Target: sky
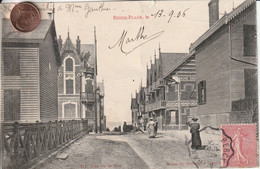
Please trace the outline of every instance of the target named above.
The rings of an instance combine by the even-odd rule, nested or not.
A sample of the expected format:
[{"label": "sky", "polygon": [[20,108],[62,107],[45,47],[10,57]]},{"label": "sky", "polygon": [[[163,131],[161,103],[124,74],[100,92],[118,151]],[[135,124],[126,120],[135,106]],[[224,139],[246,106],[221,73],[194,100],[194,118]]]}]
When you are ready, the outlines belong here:
[{"label": "sky", "polygon": [[[107,122],[116,122],[131,121],[131,112],[130,108],[131,98],[131,94],[135,96],[135,90],[139,89],[142,80],[144,87],[146,80],[146,64],[150,63],[150,59],[154,60],[154,52],[158,56],[158,49],[160,43],[161,52],[166,52],[187,53],[191,44],[209,28],[208,17],[208,1],[185,1],[163,2],[159,1],[155,2],[105,2],[102,8],[110,8],[110,11],[94,12],[90,12],[86,18],[87,11],[80,8],[77,9],[75,6],[88,7],[96,8],[100,6],[101,2],[83,3],[55,4],[55,19],[57,35],[61,35],[64,42],[69,28],[71,38],[74,43],[78,35],[84,45],[94,43],[94,26],[96,27],[98,68],[98,81],[104,79],[105,85],[105,114],[107,118]],[[135,38],[138,30],[144,26],[144,34],[149,36],[164,31],[161,35],[143,45],[138,47],[132,52],[127,55],[121,52],[118,45],[111,49],[108,47],[115,45],[121,36],[124,30],[127,31],[127,37]],[[244,0],[220,0],[220,18],[225,12],[230,12],[233,6],[239,5]],[[127,15],[138,16],[149,16],[149,19],[137,20],[113,20],[113,16],[129,16]],[[143,42],[140,40],[125,45],[125,50],[130,50]],[[180,10],[182,14],[185,9],[189,9],[185,13],[185,17],[175,18]],[[158,13],[156,19],[150,15],[162,10],[164,10],[160,18]],[[168,24],[169,18],[173,11],[174,10],[173,16]]]},{"label": "sky", "polygon": [[[158,49],[160,43],[161,52],[189,53],[189,45],[195,41],[209,28],[208,17],[208,4],[209,0],[200,0],[186,1],[184,0],[180,1],[134,1],[108,2],[54,3],[55,11],[54,17],[57,35],[61,35],[64,43],[69,29],[71,39],[75,44],[77,36],[79,36],[82,44],[94,44],[94,25],[96,28],[98,67],[98,81],[104,80],[105,86],[105,113],[108,123],[115,122],[131,121],[131,111],[130,109],[131,95],[135,96],[135,90],[139,89],[142,80],[144,87],[146,80],[146,65],[150,63],[150,59],[154,60],[154,52],[158,58]],[[133,42],[124,43],[124,51],[130,51],[135,48],[132,52],[126,55],[120,49],[116,44],[122,35],[123,31],[127,31],[126,38],[135,38],[140,28],[143,29],[143,35],[147,35],[148,39],[151,37],[151,40],[147,40],[140,39]],[[229,12],[234,8],[240,4],[245,0],[219,0],[220,18],[225,12]],[[36,4],[42,11],[42,18],[47,18],[46,12],[53,7],[53,3]],[[143,16],[144,19],[118,20],[113,19],[114,16],[130,16]],[[88,12],[92,9],[101,7],[108,10]],[[109,47],[116,45],[111,50]],[[185,16],[182,15],[186,9]],[[177,18],[179,11],[181,15]],[[144,18],[149,15],[149,19]],[[144,41],[145,43],[139,47]]]}]

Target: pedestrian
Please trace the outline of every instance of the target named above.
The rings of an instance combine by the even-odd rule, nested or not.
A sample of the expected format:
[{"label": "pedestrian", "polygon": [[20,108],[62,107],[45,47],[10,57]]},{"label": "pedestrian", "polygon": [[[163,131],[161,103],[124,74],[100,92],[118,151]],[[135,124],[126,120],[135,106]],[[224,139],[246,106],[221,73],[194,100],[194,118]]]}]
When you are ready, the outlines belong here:
[{"label": "pedestrian", "polygon": [[133,134],[135,134],[135,132],[140,131],[143,133],[145,132],[143,131],[142,130],[140,124],[141,123],[137,123],[137,127],[134,128],[134,130]]},{"label": "pedestrian", "polygon": [[198,121],[198,118],[192,118],[192,120],[191,118],[192,122],[188,122],[187,124],[190,128],[190,131],[192,139],[191,138],[192,142],[191,148],[194,149],[200,149],[202,145],[200,135],[200,130],[199,132],[200,124],[196,121]]},{"label": "pedestrian", "polygon": [[147,125],[148,130],[149,138],[155,138],[156,135],[155,130],[156,123],[153,121],[153,118],[150,118],[150,120]]},{"label": "pedestrian", "polygon": [[157,135],[158,126],[158,122],[156,120],[155,124],[156,122],[155,127],[155,135]]},{"label": "pedestrian", "polygon": [[123,132],[126,132],[127,125],[126,122],[124,122],[123,127]]}]

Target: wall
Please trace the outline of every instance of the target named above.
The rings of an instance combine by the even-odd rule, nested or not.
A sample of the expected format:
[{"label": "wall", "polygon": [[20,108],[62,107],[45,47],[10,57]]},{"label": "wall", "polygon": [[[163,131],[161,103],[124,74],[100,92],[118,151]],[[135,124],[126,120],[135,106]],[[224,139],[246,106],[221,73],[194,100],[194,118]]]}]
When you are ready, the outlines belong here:
[{"label": "wall", "polygon": [[[232,57],[241,60],[248,62],[257,64],[257,58],[255,57],[245,57],[244,54],[244,38],[243,25],[256,25],[256,13],[255,6],[253,5],[232,22],[231,31],[231,39],[232,53]],[[252,65],[233,60],[232,59],[231,68],[232,69],[231,76],[231,99],[232,101],[239,100],[245,98],[245,84],[244,73],[244,69],[257,69],[257,67]]]},{"label": "wall", "polygon": [[[196,77],[197,87],[199,82],[205,80],[206,82],[206,104],[198,105],[198,115],[208,115],[217,114],[223,112],[228,112],[231,110],[230,93],[230,59],[229,40],[228,27],[222,27],[214,34],[210,38],[205,41],[201,45],[197,47],[197,50],[195,54],[196,60]],[[207,120],[210,121],[210,119]]]},{"label": "wall", "polygon": [[42,122],[47,121],[54,121],[58,119],[58,85],[57,83],[58,69],[56,57],[54,50],[53,38],[51,34],[51,28],[50,28],[43,43],[40,46],[40,109],[41,117],[40,117]]},{"label": "wall", "polygon": [[12,43],[8,44],[3,43],[3,49],[16,49],[20,50],[20,76],[3,76],[4,71],[3,58],[3,53],[2,51],[1,64],[1,77],[2,81],[1,100],[1,107],[2,118],[4,115],[4,107],[3,103],[4,103],[3,93],[4,89],[20,89],[20,105],[21,103],[20,112],[20,121],[27,122],[35,122],[36,120],[40,120],[39,109],[39,89],[38,85],[39,81],[39,51],[37,46],[28,44],[28,45],[25,44],[23,48],[19,48],[20,44],[13,45]]}]

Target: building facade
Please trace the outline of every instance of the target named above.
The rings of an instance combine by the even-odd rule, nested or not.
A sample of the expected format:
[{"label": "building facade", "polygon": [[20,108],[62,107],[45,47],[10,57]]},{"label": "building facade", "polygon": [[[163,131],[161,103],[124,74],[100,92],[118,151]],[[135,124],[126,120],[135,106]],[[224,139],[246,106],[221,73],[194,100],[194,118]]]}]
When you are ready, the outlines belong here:
[{"label": "building facade", "polygon": [[[59,68],[58,82],[59,88],[59,119],[62,120],[83,119],[87,119],[90,130],[98,131],[98,129],[104,116],[104,83],[100,82],[98,86],[97,77],[97,67],[96,44],[96,38],[94,44],[82,44],[78,35],[75,44],[72,43],[69,32],[64,45],[60,35],[58,41],[60,49],[61,61],[61,65]],[[94,37],[96,37],[95,32],[94,33]]]},{"label": "building facade", "polygon": [[236,122],[257,122],[258,107],[257,98],[257,78],[256,37],[256,2],[253,0],[247,0],[232,11],[221,18],[214,16],[219,16],[218,9],[218,0],[211,0],[209,4],[210,14],[210,28],[196,41],[191,45],[190,50],[191,55],[195,56],[196,60],[196,81],[198,92],[198,102],[197,115],[203,125],[213,125],[217,127],[221,124]]},{"label": "building facade", "polygon": [[[154,62],[151,61],[150,69],[147,65],[146,87],[140,87],[139,93],[136,93],[136,97],[132,99],[132,121],[141,123],[145,126],[150,118],[152,118],[158,122],[158,130],[176,129],[181,125],[181,129],[187,128],[185,124],[186,124],[189,113],[189,107],[197,105],[196,91],[195,84],[196,78],[196,74],[195,59],[193,58],[187,57],[188,53],[162,53],[159,47],[159,58],[154,57]],[[178,88],[178,84],[174,84],[173,81],[172,76],[176,76],[180,79],[179,83],[180,89]],[[180,101],[177,100],[180,95]],[[181,124],[179,125],[179,120]]]},{"label": "building facade", "polygon": [[27,122],[29,123],[38,121],[45,122],[58,120],[58,89],[57,85],[58,69],[60,65],[60,57],[54,20],[42,20],[37,28],[31,32],[25,33],[22,34],[14,30],[9,19],[3,19],[2,45],[1,74],[2,85],[1,96],[1,115],[3,120],[10,122],[14,121]]}]

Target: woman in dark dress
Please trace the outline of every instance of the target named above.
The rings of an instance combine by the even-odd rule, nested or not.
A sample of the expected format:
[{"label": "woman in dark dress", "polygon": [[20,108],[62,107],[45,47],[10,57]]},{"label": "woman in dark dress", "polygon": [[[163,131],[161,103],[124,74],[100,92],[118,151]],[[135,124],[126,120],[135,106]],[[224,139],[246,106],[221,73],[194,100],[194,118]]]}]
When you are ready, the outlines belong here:
[{"label": "woman in dark dress", "polygon": [[190,127],[190,131],[192,138],[192,143],[191,148],[194,149],[198,149],[200,148],[202,144],[201,142],[200,133],[199,131],[200,125],[197,121],[198,119],[196,118],[192,118],[192,121],[194,122],[188,122],[188,126]]}]

